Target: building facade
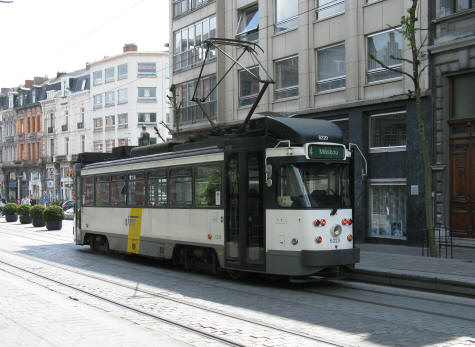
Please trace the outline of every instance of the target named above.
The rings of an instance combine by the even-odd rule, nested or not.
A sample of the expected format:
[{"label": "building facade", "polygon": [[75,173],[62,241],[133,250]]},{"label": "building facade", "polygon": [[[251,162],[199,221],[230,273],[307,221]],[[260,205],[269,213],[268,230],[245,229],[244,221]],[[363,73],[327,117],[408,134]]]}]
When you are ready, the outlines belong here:
[{"label": "building facade", "polygon": [[[401,17],[405,15],[412,2],[408,0],[343,0],[323,1],[307,0],[293,1],[275,0],[199,1],[173,0],[170,7],[171,26],[170,30],[172,82],[177,88],[178,99],[182,102],[180,126],[184,132],[193,132],[210,126],[195,103],[190,100],[204,55],[203,41],[210,37],[247,40],[258,44],[265,52],[259,54],[259,60],[275,81],[262,98],[256,112],[275,112],[300,117],[328,119],[338,124],[345,134],[345,141],[358,144],[368,161],[368,174],[362,175],[363,160],[356,155],[355,184],[355,229],[359,240],[411,244],[420,243],[424,236],[424,183],[415,105],[407,90],[413,89],[412,81],[401,72],[411,72],[412,66],[398,57],[410,59],[410,50],[400,31]],[[253,80],[245,70],[238,66],[234,68],[206,101],[212,116],[219,124],[239,123],[245,118],[259,91],[259,84]],[[214,87],[233,62],[220,52],[214,51],[209,53],[198,90],[202,92]],[[429,79],[427,69],[421,78],[424,93],[423,106],[427,120],[426,129],[431,141],[431,99],[429,95]],[[422,0],[418,17],[422,28],[429,26],[428,0]],[[243,56],[241,64],[264,78],[264,71],[252,60]],[[242,50],[235,47],[223,47],[223,51],[237,59]],[[370,53],[395,70],[387,70],[370,58]]]},{"label": "building facade", "polygon": [[475,100],[472,95],[475,87],[475,1],[449,0],[436,0],[431,11],[432,17],[431,33],[433,38],[429,48],[431,63],[435,133],[434,142],[434,165],[435,207],[436,223],[450,227],[453,235],[466,238],[475,238],[475,185],[473,177],[475,177]]},{"label": "building facade", "polygon": [[[144,125],[150,135],[152,143],[161,142],[168,137],[168,131],[160,122],[167,122],[168,106],[166,96],[169,85],[168,70],[169,52],[152,53],[138,52],[136,44],[129,44],[124,46],[122,54],[107,58],[87,65],[91,72],[91,81],[90,106],[92,117],[92,126],[89,131],[93,146],[91,150],[97,152],[110,152],[114,146],[131,146],[138,145],[138,139]],[[156,135],[155,126],[160,132],[160,136]]]}]

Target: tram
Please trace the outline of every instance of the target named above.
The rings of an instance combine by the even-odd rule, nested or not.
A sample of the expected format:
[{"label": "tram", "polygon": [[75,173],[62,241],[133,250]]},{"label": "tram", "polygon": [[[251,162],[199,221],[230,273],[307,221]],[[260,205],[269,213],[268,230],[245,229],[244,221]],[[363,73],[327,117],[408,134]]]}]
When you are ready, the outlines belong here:
[{"label": "tram", "polygon": [[352,176],[352,155],[342,142],[342,133],[338,126],[328,121],[274,116],[266,116],[251,120],[247,132],[207,138],[195,142],[169,143],[132,148],[129,154],[116,152],[111,154],[81,153],[74,170],[76,194],[74,237],[76,245],[88,245],[95,250],[110,250],[172,260],[188,269],[197,268],[213,271],[225,270],[233,276],[250,272],[286,276],[306,276],[316,274],[342,266],[351,266],[359,261],[359,249],[355,247],[353,231]]}]

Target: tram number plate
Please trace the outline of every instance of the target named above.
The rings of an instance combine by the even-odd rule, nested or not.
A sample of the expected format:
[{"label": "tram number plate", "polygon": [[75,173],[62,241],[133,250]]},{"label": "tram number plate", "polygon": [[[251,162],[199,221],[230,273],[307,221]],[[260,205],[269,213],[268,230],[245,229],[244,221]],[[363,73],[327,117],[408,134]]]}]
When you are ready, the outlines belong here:
[{"label": "tram number plate", "polygon": [[340,238],[331,238],[330,241],[330,243],[340,243]]}]

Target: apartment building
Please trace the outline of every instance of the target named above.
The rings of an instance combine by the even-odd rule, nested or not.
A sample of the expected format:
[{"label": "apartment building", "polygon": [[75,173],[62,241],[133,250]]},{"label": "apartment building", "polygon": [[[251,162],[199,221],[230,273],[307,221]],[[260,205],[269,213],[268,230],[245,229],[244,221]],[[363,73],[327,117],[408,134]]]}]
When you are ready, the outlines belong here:
[{"label": "apartment building", "polygon": [[[203,41],[210,37],[246,40],[258,44],[264,51],[258,57],[275,82],[266,92],[261,100],[256,112],[276,112],[289,116],[328,119],[339,125],[344,132],[346,141],[358,144],[368,161],[368,175],[362,176],[363,160],[357,156],[355,160],[355,228],[359,240],[411,244],[419,243],[424,236],[424,187],[422,164],[414,100],[407,94],[413,87],[411,80],[401,72],[411,72],[411,65],[394,57],[410,58],[410,50],[400,31],[400,22],[412,2],[408,0],[257,0],[214,1],[198,0],[172,0],[170,8],[170,29],[172,84],[176,85],[179,99],[182,103],[180,127],[185,133],[206,129],[209,125],[196,104],[190,101],[204,56]],[[205,102],[208,112],[218,124],[240,123],[245,118],[259,91],[259,84],[237,65]],[[202,92],[212,89],[233,62],[220,52],[214,51],[208,55],[198,90]],[[423,106],[427,119],[427,134],[431,135],[431,99],[428,92],[428,71],[421,77],[424,93]],[[429,26],[428,0],[422,0],[418,17],[422,28]],[[264,78],[264,72],[250,59],[243,56],[242,64]],[[225,53],[236,58],[242,53],[240,48],[226,46]],[[369,57],[370,53],[397,71],[385,69]]]},{"label": "apartment building", "polygon": [[46,99],[40,101],[44,116],[43,137],[43,160],[45,164],[43,190],[46,194],[48,201],[73,199],[73,190],[72,169],[78,153],[92,150],[90,132],[92,121],[89,110],[90,94],[90,70],[83,69],[76,72],[60,74],[54,79],[48,81],[48,85],[54,87],[46,93]]},{"label": "apartment building", "polygon": [[436,222],[441,225],[449,226],[454,236],[475,239],[475,190],[473,184],[473,178],[475,174],[475,101],[473,96],[475,85],[475,0],[435,0],[431,11],[432,24],[431,28],[432,38],[429,49],[431,60],[432,83],[434,99],[434,164],[435,210]]},{"label": "apartment building", "polygon": [[[138,145],[138,139],[144,125],[150,134],[152,144],[159,142],[168,137],[168,130],[160,123],[169,121],[167,100],[166,95],[169,85],[168,70],[169,57],[168,52],[138,52],[136,44],[126,44],[123,48],[123,53],[88,64],[91,75],[91,82],[90,105],[93,123],[90,129],[90,136],[92,140],[92,150],[96,152],[111,152],[113,147]],[[160,136],[156,134],[154,127],[159,128]]]}]

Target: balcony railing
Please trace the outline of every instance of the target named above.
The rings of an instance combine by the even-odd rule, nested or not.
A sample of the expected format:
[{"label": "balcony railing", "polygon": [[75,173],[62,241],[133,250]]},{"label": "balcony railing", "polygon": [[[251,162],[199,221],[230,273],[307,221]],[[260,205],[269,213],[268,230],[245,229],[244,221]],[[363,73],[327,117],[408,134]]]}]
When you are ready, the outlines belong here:
[{"label": "balcony railing", "polygon": [[[206,118],[197,104],[187,107],[183,107],[181,111],[180,122],[181,125],[194,124],[194,123],[207,122]],[[217,120],[217,101],[208,101],[210,102],[202,103],[203,107],[206,111],[212,120]]]},{"label": "balcony railing", "polygon": [[68,130],[68,124],[64,124],[63,126],[62,124],[62,130],[63,132]]},{"label": "balcony railing", "polygon": [[84,122],[78,122],[77,125],[77,129],[83,129],[84,127]]},{"label": "balcony railing", "polygon": [[48,131],[47,129],[48,134],[54,133],[54,127],[50,126],[52,127],[48,127]]}]

